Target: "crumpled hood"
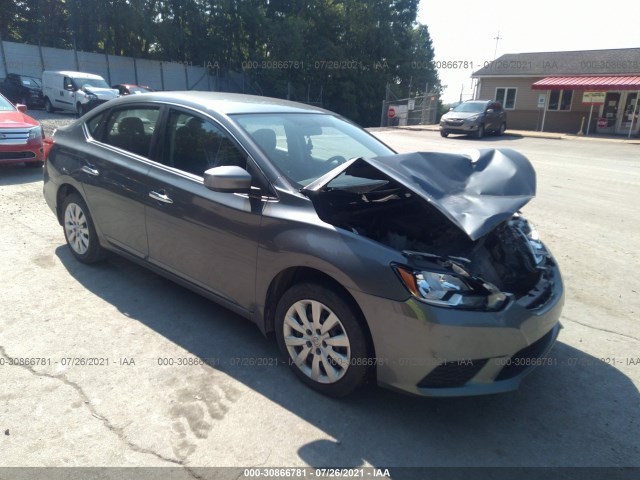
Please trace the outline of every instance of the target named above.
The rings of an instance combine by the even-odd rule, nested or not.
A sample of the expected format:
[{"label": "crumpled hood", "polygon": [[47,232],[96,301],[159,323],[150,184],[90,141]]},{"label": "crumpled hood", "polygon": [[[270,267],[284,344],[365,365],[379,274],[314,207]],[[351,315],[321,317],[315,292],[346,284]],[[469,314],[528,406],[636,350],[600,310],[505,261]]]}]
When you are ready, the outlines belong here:
[{"label": "crumpled hood", "polygon": [[83,90],[88,93],[96,95],[100,100],[108,100],[113,99],[119,96],[118,90],[106,88],[92,87],[84,87]]},{"label": "crumpled hood", "polygon": [[349,175],[350,170],[355,171],[366,164],[376,169],[407,188],[428,202],[472,239],[476,240],[489,232],[524,206],[535,196],[536,176],[533,167],[526,157],[511,149],[479,149],[467,154],[425,152],[402,154],[381,157],[352,159],[336,168],[306,187],[303,191],[310,195],[321,195],[323,190],[332,188],[331,181],[342,173]]}]

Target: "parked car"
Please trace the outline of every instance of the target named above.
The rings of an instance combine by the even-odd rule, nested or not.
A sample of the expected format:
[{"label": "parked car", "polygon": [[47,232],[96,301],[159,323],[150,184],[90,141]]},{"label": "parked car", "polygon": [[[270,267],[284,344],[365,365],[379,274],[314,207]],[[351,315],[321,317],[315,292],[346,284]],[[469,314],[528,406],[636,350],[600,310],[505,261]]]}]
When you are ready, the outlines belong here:
[{"label": "parked car", "polygon": [[146,86],[142,86],[133,84],[117,84],[112,86],[112,88],[118,91],[121,96],[127,96],[125,95],[135,94],[148,93],[154,91],[150,87]]},{"label": "parked car", "polygon": [[19,103],[25,105],[29,108],[44,108],[44,100],[40,78],[31,77],[31,76],[9,73],[0,85],[0,93],[15,104]]},{"label": "parked car", "polygon": [[44,159],[44,131],[42,127],[37,121],[26,114],[27,107],[21,103],[16,106],[0,94],[0,164],[24,163],[30,167],[42,167]]},{"label": "parked car", "polygon": [[61,225],[71,252],[79,262],[95,263],[110,250],[141,264],[217,302],[256,323],[264,333],[273,332],[293,371],[302,381],[322,393],[337,396],[349,394],[370,378],[384,386],[420,395],[437,396],[486,394],[513,390],[550,349],[558,334],[564,287],[556,261],[518,210],[535,195],[535,172],[526,158],[512,150],[479,150],[472,156],[442,153],[399,154],[356,125],[327,110],[287,101],[226,93],[164,92],[120,98],[101,106],[70,125],[57,129],[44,173],[44,197]]},{"label": "parked car", "polygon": [[83,72],[63,71],[43,71],[42,82],[46,110],[50,113],[59,110],[74,112],[80,116],[99,105],[115,98],[119,95],[117,90],[111,89],[101,76]]},{"label": "parked car", "polygon": [[506,129],[507,122],[506,113],[499,102],[488,100],[474,100],[461,103],[442,116],[440,123],[440,135],[446,138],[450,133],[472,135],[477,138],[481,138],[487,133],[493,133],[499,135],[503,135]]}]

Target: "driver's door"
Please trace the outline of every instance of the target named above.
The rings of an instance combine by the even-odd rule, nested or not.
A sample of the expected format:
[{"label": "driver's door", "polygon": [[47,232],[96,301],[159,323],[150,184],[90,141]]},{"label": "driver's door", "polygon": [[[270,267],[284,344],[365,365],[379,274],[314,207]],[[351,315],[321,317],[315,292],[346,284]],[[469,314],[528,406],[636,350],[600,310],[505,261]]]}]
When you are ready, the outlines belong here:
[{"label": "driver's door", "polygon": [[255,281],[257,254],[257,241],[264,200],[244,194],[214,192],[204,186],[202,177],[205,170],[212,167],[227,165],[247,166],[247,154],[234,143],[224,129],[210,120],[177,108],[169,110],[162,151],[157,163],[152,165],[148,173],[149,178],[146,217],[149,251],[149,261],[167,271],[248,311],[252,310],[255,302]]}]

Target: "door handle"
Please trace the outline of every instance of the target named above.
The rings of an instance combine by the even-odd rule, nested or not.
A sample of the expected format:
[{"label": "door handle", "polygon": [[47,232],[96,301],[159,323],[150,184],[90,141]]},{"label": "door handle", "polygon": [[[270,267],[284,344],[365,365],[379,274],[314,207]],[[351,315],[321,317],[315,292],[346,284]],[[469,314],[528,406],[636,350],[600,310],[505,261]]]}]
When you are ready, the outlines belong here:
[{"label": "door handle", "polygon": [[173,200],[169,197],[166,194],[153,191],[149,192],[149,197],[160,202],[168,204],[173,204]]},{"label": "door handle", "polygon": [[85,165],[81,169],[83,172],[93,176],[99,176],[99,172],[98,170]]}]

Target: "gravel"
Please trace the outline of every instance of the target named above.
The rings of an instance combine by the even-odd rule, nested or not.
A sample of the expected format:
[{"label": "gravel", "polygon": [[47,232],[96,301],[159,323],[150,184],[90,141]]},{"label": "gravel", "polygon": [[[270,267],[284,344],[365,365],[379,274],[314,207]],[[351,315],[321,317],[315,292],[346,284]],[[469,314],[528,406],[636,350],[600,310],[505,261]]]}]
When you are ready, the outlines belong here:
[{"label": "gravel", "polygon": [[41,123],[45,131],[45,136],[49,137],[53,134],[54,130],[60,127],[68,125],[77,119],[75,114],[71,113],[48,113],[42,110],[29,110],[27,114]]}]

